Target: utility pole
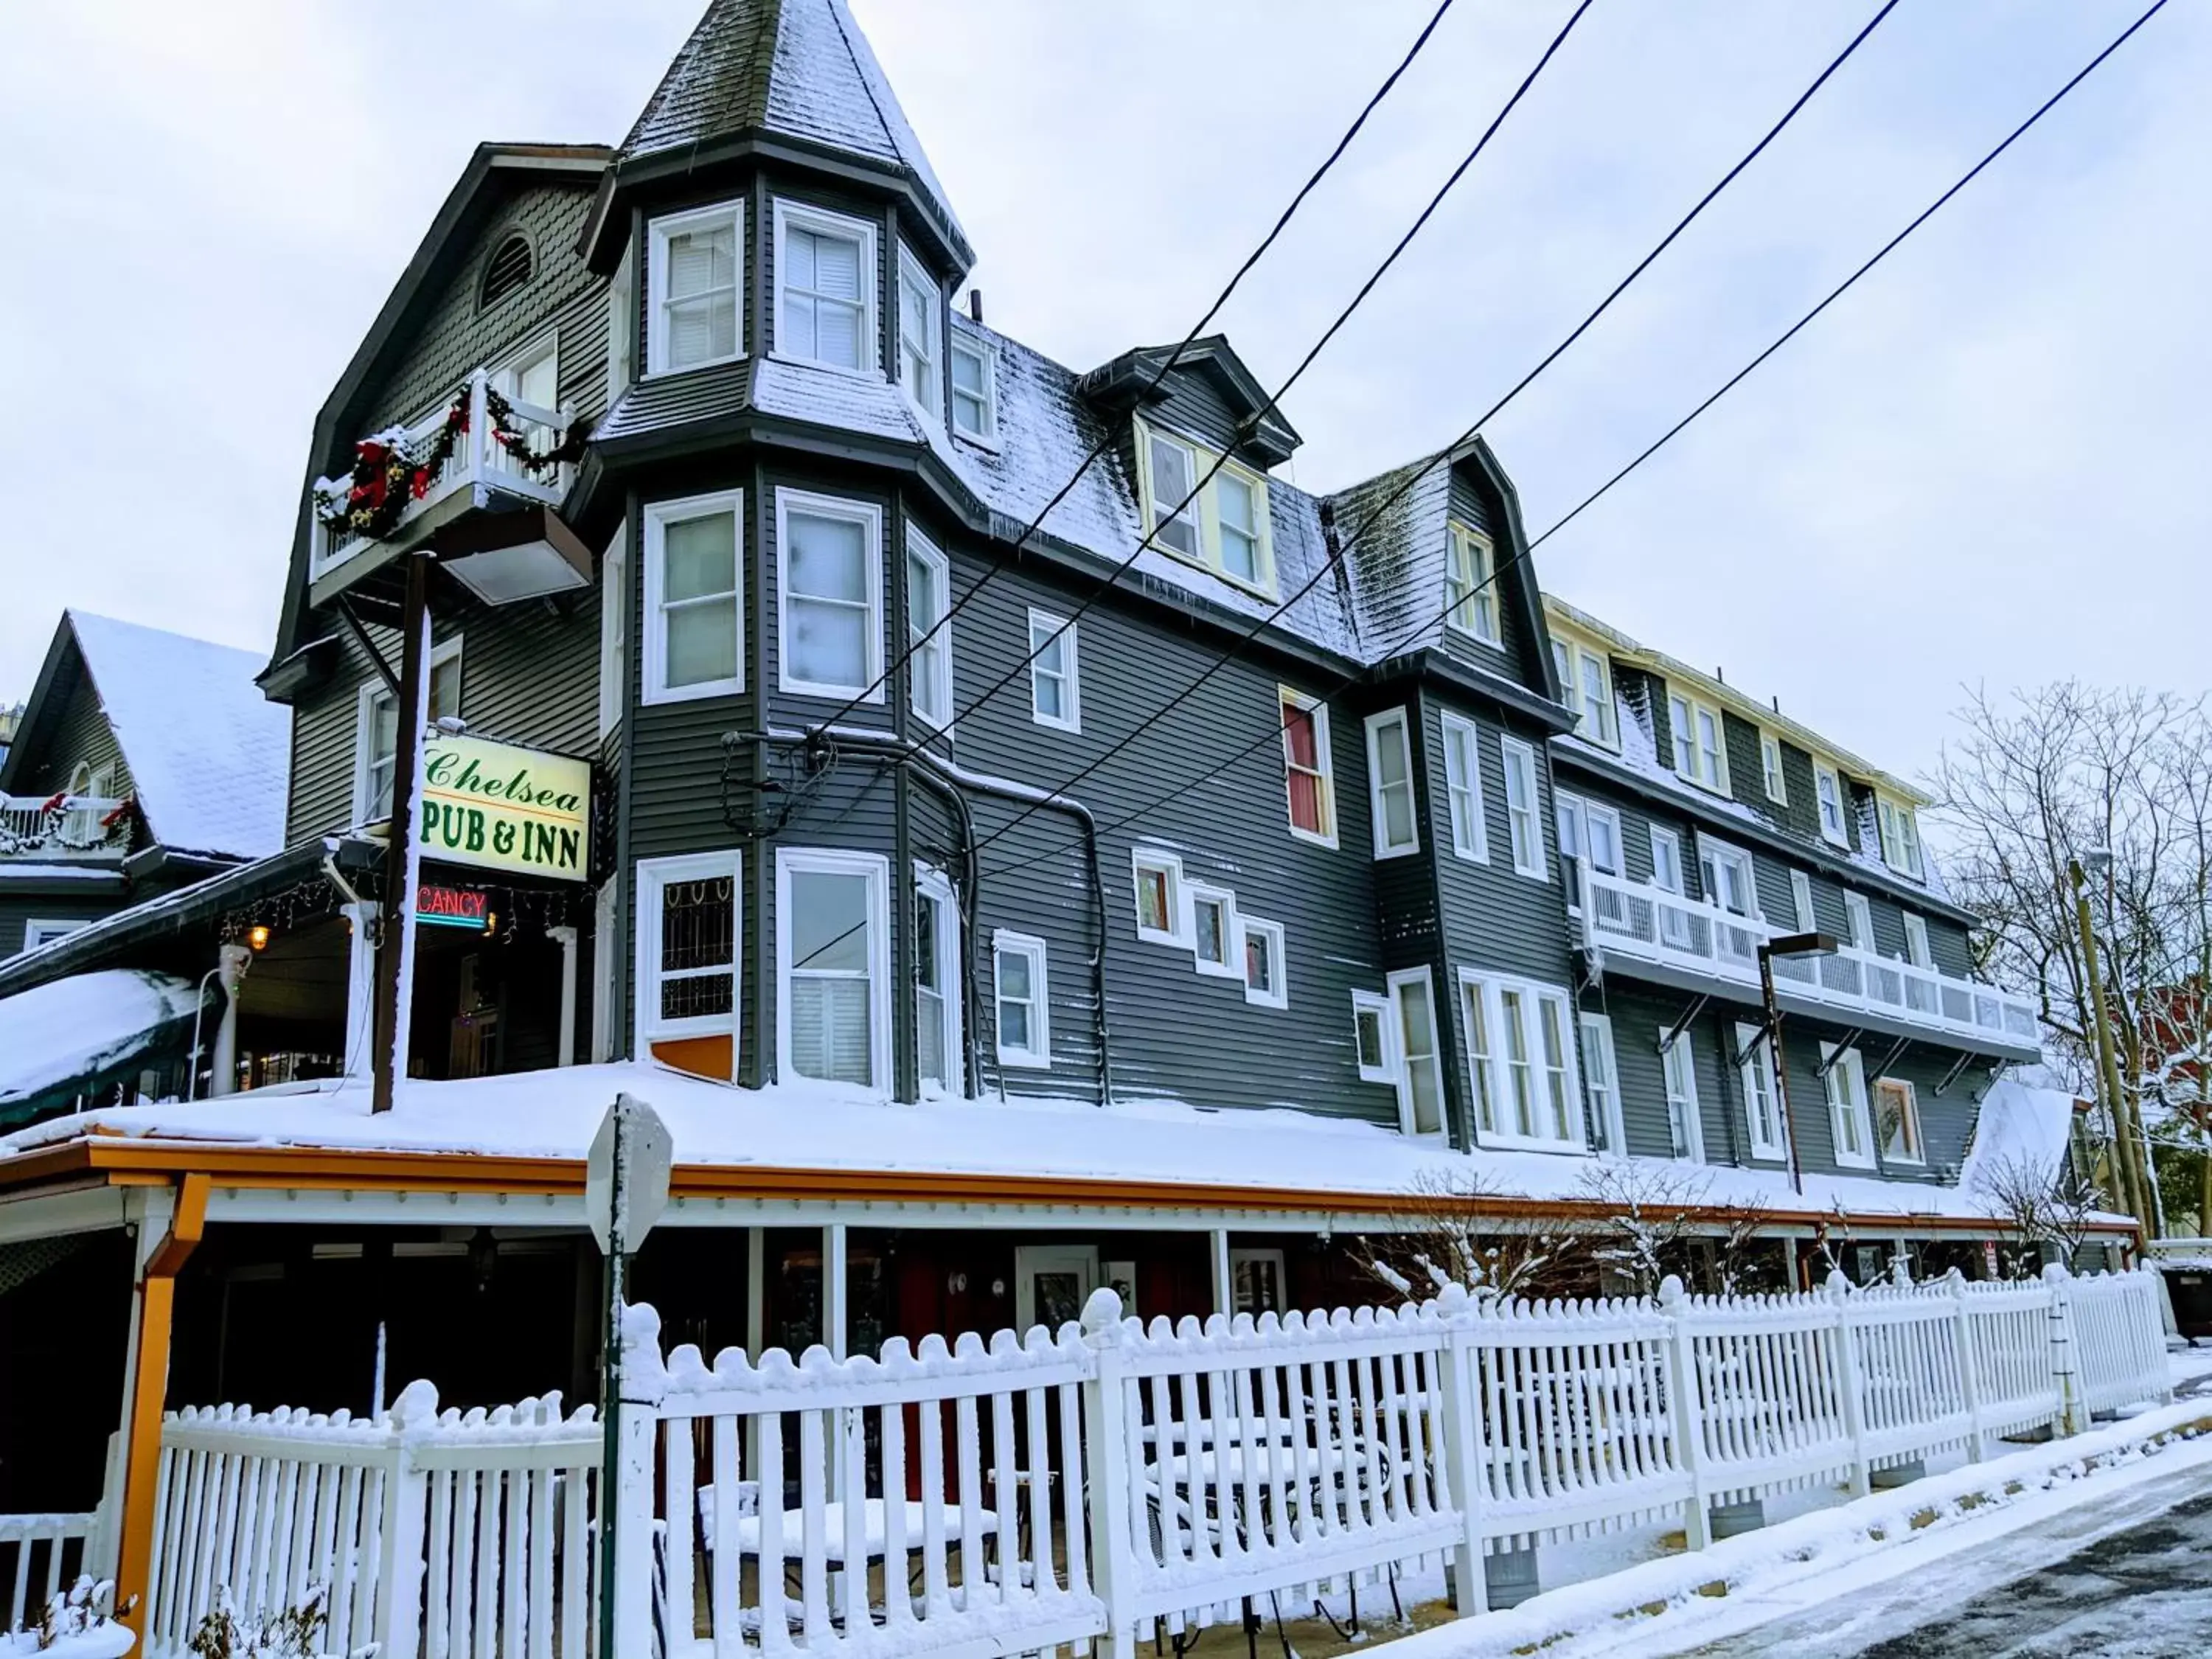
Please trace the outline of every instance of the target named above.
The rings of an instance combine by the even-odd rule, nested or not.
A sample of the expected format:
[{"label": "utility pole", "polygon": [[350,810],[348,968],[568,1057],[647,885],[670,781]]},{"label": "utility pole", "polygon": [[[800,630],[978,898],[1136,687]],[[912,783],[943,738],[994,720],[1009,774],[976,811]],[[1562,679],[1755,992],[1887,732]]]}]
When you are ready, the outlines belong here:
[{"label": "utility pole", "polygon": [[2108,1011],[2102,988],[2085,870],[2078,859],[2069,859],[2068,872],[2072,889],[2102,1087],[2115,1142],[2116,1163],[2125,1202],[2148,1236],[2153,1230],[2152,1211],[2147,1199],[2148,1186],[2142,1164],[2142,1148],[2120,1082]]}]

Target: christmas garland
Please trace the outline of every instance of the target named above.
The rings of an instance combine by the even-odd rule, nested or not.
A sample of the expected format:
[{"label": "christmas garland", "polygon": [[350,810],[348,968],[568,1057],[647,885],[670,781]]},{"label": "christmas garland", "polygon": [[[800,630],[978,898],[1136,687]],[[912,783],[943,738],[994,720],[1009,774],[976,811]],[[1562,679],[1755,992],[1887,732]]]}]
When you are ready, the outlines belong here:
[{"label": "christmas garland", "polygon": [[586,432],[581,422],[573,422],[555,446],[541,452],[532,447],[516,422],[510,402],[495,389],[486,386],[486,404],[492,437],[521,470],[534,475],[552,471],[562,465],[580,459],[585,447]]},{"label": "christmas garland", "polygon": [[[325,529],[334,533],[378,540],[388,538],[398,527],[410,504],[425,496],[470,428],[470,388],[465,386],[456,393],[441,425],[424,439],[410,443],[404,431],[396,428],[358,441],[349,476],[319,481],[315,489],[317,517]],[[581,458],[586,435],[581,423],[573,423],[555,447],[541,451],[532,447],[515,419],[510,401],[489,386],[485,396],[490,436],[524,472],[535,476]]]}]

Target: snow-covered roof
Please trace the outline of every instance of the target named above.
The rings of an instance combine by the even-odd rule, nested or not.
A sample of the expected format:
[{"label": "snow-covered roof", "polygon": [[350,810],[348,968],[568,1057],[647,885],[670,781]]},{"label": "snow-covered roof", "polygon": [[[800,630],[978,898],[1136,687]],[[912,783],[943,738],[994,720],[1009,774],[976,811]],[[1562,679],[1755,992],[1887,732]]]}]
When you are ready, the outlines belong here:
[{"label": "snow-covered roof", "polygon": [[[1480,1176],[1498,1196],[1568,1201],[1587,1198],[1588,1158],[1504,1151],[1466,1156],[1376,1125],[1291,1110],[1211,1112],[1174,1103],[942,1101],[915,1105],[886,1104],[838,1085],[810,1084],[746,1091],[645,1063],[565,1068],[443,1083],[402,1079],[392,1113],[372,1116],[366,1082],[324,1085],[311,1092],[267,1091],[196,1103],[105,1109],[0,1136],[0,1172],[8,1156],[87,1133],[238,1146],[580,1159],[617,1092],[652,1103],[672,1129],[678,1164],[821,1171],[1018,1177],[1257,1189],[1330,1199],[1372,1198],[1380,1212],[1441,1177]],[[1801,1216],[1843,1212],[1856,1221],[1894,1218],[1899,1224],[1985,1217],[1988,1207],[1966,1188],[1808,1173],[1801,1196],[1784,1172],[1632,1159],[1684,1202],[1740,1203]],[[1685,1177],[1706,1183],[1695,1200],[1683,1188]]]},{"label": "snow-covered roof", "polygon": [[2056,1176],[2061,1170],[2069,1149],[2075,1100],[2066,1091],[2034,1086],[2008,1078],[1996,1081],[1982,1099],[1972,1144],[1962,1167],[1960,1188],[1970,1193],[1984,1188],[1989,1182],[2008,1170]]},{"label": "snow-covered roof", "polygon": [[245,859],[264,857],[283,846],[289,762],[290,711],[265,700],[253,678],[263,665],[259,654],[73,609],[67,615],[97,696],[128,766],[140,808],[156,842],[173,852]]},{"label": "snow-covered roof", "polygon": [[63,979],[0,1000],[0,1123],[5,1123],[43,1100],[135,1059],[161,1036],[165,1028],[193,1014],[198,999],[192,983],[178,976],[136,969],[112,969]]}]

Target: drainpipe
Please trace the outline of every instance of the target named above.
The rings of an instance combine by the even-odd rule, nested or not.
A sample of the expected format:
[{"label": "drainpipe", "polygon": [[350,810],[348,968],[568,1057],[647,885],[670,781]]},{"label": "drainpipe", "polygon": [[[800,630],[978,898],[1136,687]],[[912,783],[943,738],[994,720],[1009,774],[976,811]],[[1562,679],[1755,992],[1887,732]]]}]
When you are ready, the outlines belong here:
[{"label": "drainpipe", "polygon": [[217,980],[225,999],[225,1006],[213,1043],[210,1096],[224,1096],[236,1091],[238,998],[240,985],[253,954],[247,946],[233,944],[220,947]]}]

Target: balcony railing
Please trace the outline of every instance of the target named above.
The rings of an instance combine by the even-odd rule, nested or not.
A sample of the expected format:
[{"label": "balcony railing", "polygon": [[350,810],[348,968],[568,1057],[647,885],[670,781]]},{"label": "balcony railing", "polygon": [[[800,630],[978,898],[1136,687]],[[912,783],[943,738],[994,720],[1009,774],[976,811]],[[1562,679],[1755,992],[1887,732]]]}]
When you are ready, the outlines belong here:
[{"label": "balcony railing", "polygon": [[0,795],[0,860],[29,862],[82,862],[116,859],[129,850],[131,831],[131,815],[117,811],[126,803],[118,798],[60,794],[40,798]]},{"label": "balcony railing", "polygon": [[[1833,1007],[1840,1018],[1869,1013],[1917,1025],[1970,1044],[1996,1038],[2012,1048],[2040,1046],[2035,1003],[1982,982],[1846,945],[1828,957],[1774,957],[1777,990]],[[1784,930],[1657,887],[1583,869],[1581,874],[1588,939],[1607,951],[1680,968],[1758,992],[1758,945]]]},{"label": "balcony railing", "polygon": [[[491,389],[485,370],[474,372],[454,399],[405,427],[379,436],[415,456],[426,456],[457,408],[465,407],[465,425],[442,465],[430,476],[422,494],[406,505],[397,522],[397,532],[465,490],[472,493],[474,506],[488,506],[495,495],[525,501],[556,505],[566,494],[575,473],[572,462],[534,471],[526,466],[500,438],[488,405]],[[310,576],[318,579],[366,550],[373,539],[347,526],[333,528],[322,520],[324,500],[343,500],[351,485],[349,474],[317,481]],[[573,423],[569,412],[507,398],[507,429],[532,451],[542,453],[558,447]]]}]

